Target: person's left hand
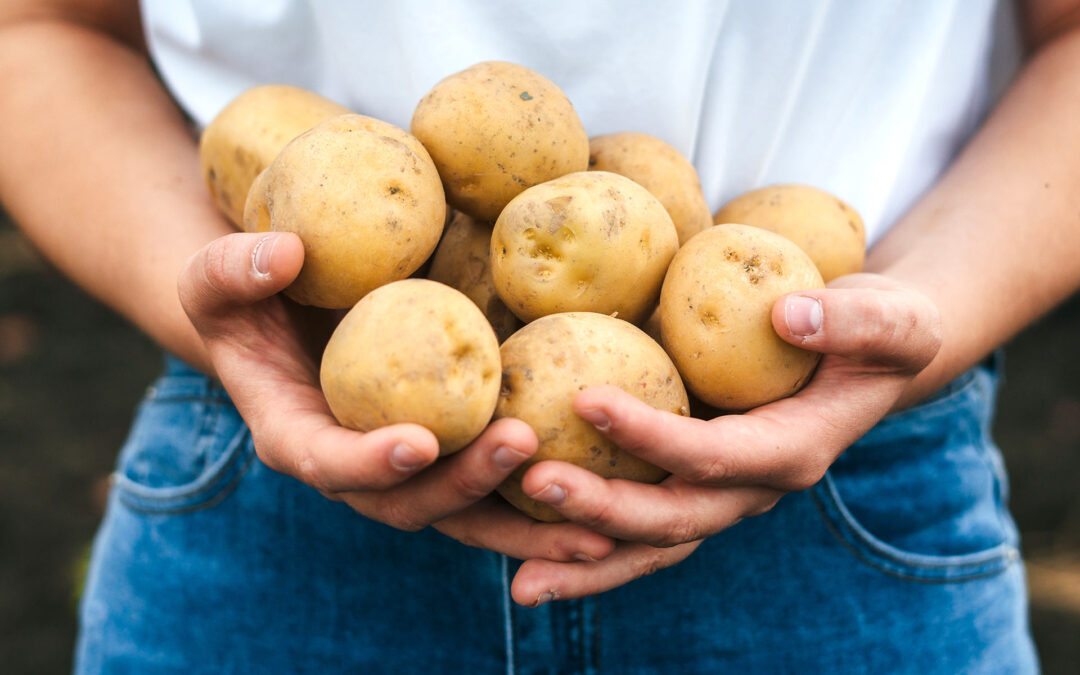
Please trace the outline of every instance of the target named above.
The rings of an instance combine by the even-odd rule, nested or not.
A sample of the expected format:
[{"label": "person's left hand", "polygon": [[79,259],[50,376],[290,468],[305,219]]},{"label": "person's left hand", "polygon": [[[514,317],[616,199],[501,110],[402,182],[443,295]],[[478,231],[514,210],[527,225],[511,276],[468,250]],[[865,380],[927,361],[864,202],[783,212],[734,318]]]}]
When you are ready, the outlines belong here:
[{"label": "person's left hand", "polygon": [[932,361],[941,346],[941,324],[937,307],[924,295],[882,275],[860,274],[835,279],[827,288],[784,295],[773,307],[772,322],[781,339],[825,355],[809,384],[797,394],[738,415],[723,415],[707,422],[657,410],[613,386],[593,387],[576,395],[574,411],[624,449],[671,472],[671,476],[656,486],[600,477],[572,464],[554,461],[539,462],[524,475],[522,485],[527,494],[554,507],[571,521],[620,540],[614,552],[598,562],[559,562],[535,559],[524,562],[513,581],[512,596],[518,603],[535,606],[556,598],[571,599],[605,591],[689,557],[703,539],[747,518],[770,510],[785,493],[806,489],[818,482],[838,456],[896,406],[910,381]]}]

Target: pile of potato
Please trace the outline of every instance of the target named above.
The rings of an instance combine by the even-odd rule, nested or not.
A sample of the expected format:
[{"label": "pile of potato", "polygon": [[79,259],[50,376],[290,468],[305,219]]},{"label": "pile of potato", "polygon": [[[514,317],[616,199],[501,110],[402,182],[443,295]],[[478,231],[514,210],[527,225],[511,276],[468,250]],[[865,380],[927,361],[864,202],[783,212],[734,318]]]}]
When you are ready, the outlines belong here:
[{"label": "pile of potato", "polygon": [[[820,356],[783,342],[771,328],[770,309],[779,297],[861,269],[865,244],[862,220],[849,206],[825,192],[804,185],[771,186],[742,195],[711,216],[693,166],[673,147],[650,135],[626,132],[589,138],[571,103],[555,84],[524,66],[487,61],[445,78],[418,103],[409,131],[345,109],[305,90],[275,85],[248,90],[225,108],[204,132],[200,147],[204,176],[223,213],[246,231],[286,231],[298,233],[305,246],[305,266],[286,292],[295,302],[329,308],[351,308],[328,342],[321,366],[322,391],[340,424],[364,431],[399,422],[418,422],[434,432],[444,455],[460,450],[497,417],[520,417],[536,430],[541,449],[498,490],[508,501],[539,520],[559,520],[559,513],[523,494],[519,480],[529,465],[549,458],[574,462],[604,476],[658,483],[666,472],[621,450],[571,410],[576,392],[601,383],[615,385],[658,409],[690,415],[688,389],[698,400],[721,411],[743,411],[794,393],[809,380]],[[426,278],[409,278],[427,267]]]}]

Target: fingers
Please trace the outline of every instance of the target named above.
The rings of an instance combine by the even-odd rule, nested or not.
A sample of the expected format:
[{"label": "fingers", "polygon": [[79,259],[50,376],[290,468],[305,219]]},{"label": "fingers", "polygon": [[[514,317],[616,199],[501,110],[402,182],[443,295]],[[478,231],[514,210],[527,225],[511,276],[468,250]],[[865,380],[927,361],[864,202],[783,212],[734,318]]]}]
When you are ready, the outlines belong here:
[{"label": "fingers", "polygon": [[432,467],[392,490],[354,493],[342,497],[357,511],[402,530],[417,530],[466,508],[490,494],[516,468],[537,450],[537,439],[531,428],[520,420],[507,418],[494,422],[468,447],[451,456],[444,458]]},{"label": "fingers", "polygon": [[[573,410],[621,448],[691,482],[714,484],[723,482],[732,477],[729,472],[735,468],[731,453],[740,453],[745,443],[754,439],[742,438],[737,427],[726,439],[719,435],[715,424],[707,421],[685,417],[657,409],[614,386],[606,385],[588,388],[578,393],[573,402]],[[719,447],[722,442],[724,447],[723,453]]]},{"label": "fingers", "polygon": [[291,233],[234,233],[214,240],[189,259],[178,279],[178,290],[183,307],[193,322],[204,334],[212,330],[214,319],[227,316],[234,307],[250,304],[268,297],[282,290],[291,283],[299,272],[303,261],[303,246],[299,238]]},{"label": "fingers", "polygon": [[668,547],[703,538],[733,525],[743,518],[760,514],[774,506],[783,493],[774,489],[754,487],[736,487],[718,488],[691,484],[673,476],[657,486],[623,480],[602,478],[582,468],[562,462],[540,462],[526,472],[522,480],[522,489],[531,497],[552,506],[569,520],[614,538],[645,543],[658,547]]},{"label": "fingers", "polygon": [[840,373],[831,365],[839,358],[829,356],[807,388],[795,396],[765,405],[745,414],[721,416],[709,421],[686,418],[657,410],[615,387],[593,387],[580,392],[574,400],[574,410],[620,447],[649,462],[663,468],[690,483],[706,486],[764,486],[791,491],[806,489],[818,481],[838,454],[884,415],[902,387],[901,377],[851,378],[847,369]]},{"label": "fingers", "polygon": [[907,373],[918,373],[933,359],[941,345],[941,322],[936,308],[930,300],[921,293],[899,287],[895,288],[833,288],[809,290],[786,295],[773,304],[772,321],[777,334],[786,341],[804,349],[846,357],[864,363],[880,364]]},{"label": "fingers", "polygon": [[438,441],[429,430],[414,424],[398,424],[363,433],[338,426],[331,416],[316,413],[271,417],[263,423],[252,425],[255,446],[260,459],[271,469],[294,477],[326,494],[360,490],[379,490],[398,485],[435,461],[439,454]]},{"label": "fingers", "polygon": [[613,551],[616,543],[610,538],[573,523],[543,523],[526,516],[495,496],[490,496],[452,516],[434,524],[435,529],[465,544],[498,552],[520,560],[535,558],[563,561],[587,561],[603,559]]},{"label": "fingers", "polygon": [[607,591],[680,562],[687,557],[701,544],[699,540],[668,548],[654,548],[640,543],[620,543],[613,553],[602,560],[594,562],[576,562],[570,563],[539,559],[528,560],[520,566],[511,585],[511,597],[520,605],[535,607],[557,599],[575,599]]}]

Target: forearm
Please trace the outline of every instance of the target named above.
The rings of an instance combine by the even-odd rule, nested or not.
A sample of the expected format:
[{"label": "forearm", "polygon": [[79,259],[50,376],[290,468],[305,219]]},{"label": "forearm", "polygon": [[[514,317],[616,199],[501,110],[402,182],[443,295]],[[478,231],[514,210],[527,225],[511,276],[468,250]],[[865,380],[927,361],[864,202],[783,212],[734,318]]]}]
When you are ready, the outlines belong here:
[{"label": "forearm", "polygon": [[1080,159],[1080,29],[1058,37],[1035,55],[982,128],[938,184],[870,252],[867,269],[906,281],[930,297],[942,312],[943,346],[931,365],[913,381],[898,407],[919,400],[974,364],[1080,287]]},{"label": "forearm", "polygon": [[101,32],[57,20],[12,23],[0,30],[0,89],[8,93],[0,99],[0,148],[0,198],[11,215],[46,257],[78,284],[132,321],[168,350],[205,369],[209,368],[202,343],[177,301],[176,277],[186,259],[204,244],[231,229],[213,208],[198,172],[196,144],[181,114],[154,76],[143,54]]}]

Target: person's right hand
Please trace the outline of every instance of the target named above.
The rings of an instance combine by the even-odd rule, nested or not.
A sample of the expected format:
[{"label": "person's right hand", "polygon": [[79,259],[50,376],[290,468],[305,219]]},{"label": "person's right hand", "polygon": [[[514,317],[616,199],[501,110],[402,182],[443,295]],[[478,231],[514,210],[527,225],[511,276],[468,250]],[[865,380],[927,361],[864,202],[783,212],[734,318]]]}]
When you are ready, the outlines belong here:
[{"label": "person's right hand", "polygon": [[184,309],[203,340],[216,374],[251,430],[257,455],[270,468],[298,479],[332,499],[343,501],[361,514],[399,529],[415,531],[430,525],[459,541],[521,559],[542,558],[558,561],[603,559],[614,547],[614,540],[578,525],[538,523],[491,494],[495,487],[537,450],[537,439],[531,428],[521,420],[504,419],[491,424],[470,446],[437,462],[439,445],[431,431],[414,424],[396,424],[365,433],[338,426],[319,387],[320,353],[339,314],[297,305],[278,293],[298,275],[305,255],[300,239],[291,233],[236,234],[217,238],[193,256],[180,274],[177,287]]}]

